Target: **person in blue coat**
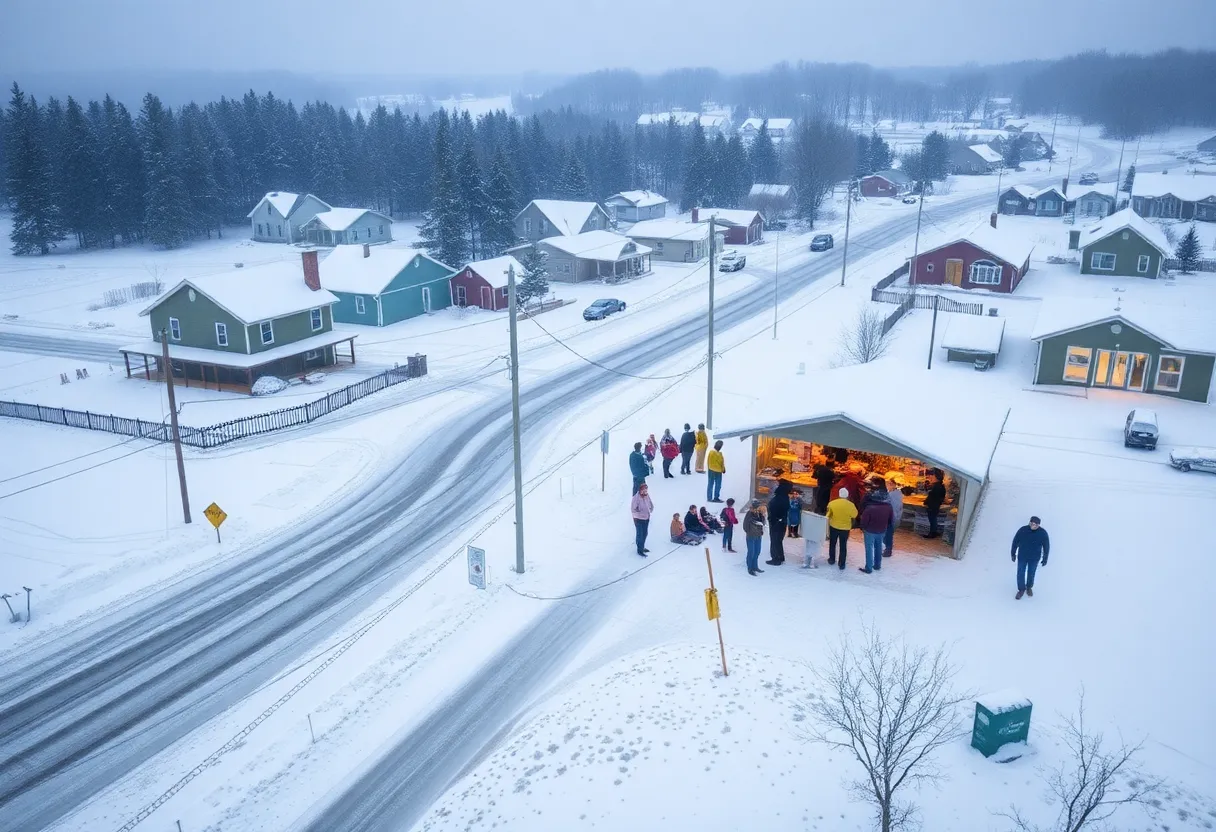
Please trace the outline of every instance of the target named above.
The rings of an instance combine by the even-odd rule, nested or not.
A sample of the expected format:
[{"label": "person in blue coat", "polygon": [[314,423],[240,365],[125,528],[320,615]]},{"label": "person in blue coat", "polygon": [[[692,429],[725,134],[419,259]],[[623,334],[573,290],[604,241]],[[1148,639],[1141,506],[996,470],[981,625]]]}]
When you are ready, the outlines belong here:
[{"label": "person in blue coat", "polygon": [[641,486],[650,472],[649,464],[646,460],[642,450],[643,446],[641,442],[636,442],[633,451],[629,457],[629,465],[633,480],[633,485],[632,494],[637,494]]},{"label": "person in blue coat", "polygon": [[1024,594],[1032,597],[1036,571],[1039,565],[1046,566],[1048,559],[1050,547],[1049,535],[1041,525],[1040,517],[1032,516],[1027,525],[1022,527],[1016,532],[1012,542],[1011,553],[1011,560],[1017,562],[1017,592],[1014,599],[1021,599]]}]

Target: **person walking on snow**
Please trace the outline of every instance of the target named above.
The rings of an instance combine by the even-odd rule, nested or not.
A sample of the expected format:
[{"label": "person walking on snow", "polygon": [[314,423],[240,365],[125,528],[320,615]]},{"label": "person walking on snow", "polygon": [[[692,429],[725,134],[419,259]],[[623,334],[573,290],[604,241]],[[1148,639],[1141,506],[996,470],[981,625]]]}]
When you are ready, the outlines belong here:
[{"label": "person walking on snow", "polygon": [[770,559],[765,562],[771,565],[782,565],[785,559],[783,542],[786,533],[790,502],[789,495],[793,485],[787,480],[782,479],[778,483],[773,495],[770,499],[767,507],[770,536]]},{"label": "person walking on snow", "polygon": [[647,484],[643,483],[633,496],[631,502],[631,513],[635,527],[635,539],[638,556],[646,557],[649,551],[645,546],[648,534],[648,528],[651,515],[653,511],[653,504],[649,496]]},{"label": "person walking on snow", "polygon": [[735,552],[733,548],[733,527],[739,523],[734,507],[735,498],[727,498],[725,507],[720,514],[720,519],[723,525],[723,534],[722,543],[724,551]]},{"label": "person walking on snow", "polygon": [[660,453],[663,459],[662,465],[664,478],[675,478],[670,472],[670,466],[672,461],[679,453],[679,445],[671,433],[670,429],[666,429],[663,436],[660,441]]},{"label": "person walking on snow", "polygon": [[696,452],[696,467],[695,469],[697,473],[705,473],[705,463],[709,442],[708,436],[703,423],[698,425],[698,429],[695,434],[695,439],[694,448]]},{"label": "person walking on snow", "polygon": [[1046,566],[1050,548],[1049,534],[1042,528],[1040,518],[1032,515],[1027,526],[1022,527],[1016,532],[1012,542],[1011,553],[1011,560],[1017,562],[1017,592],[1014,599],[1020,600],[1024,594],[1033,597],[1033,589],[1036,571],[1039,565]]},{"label": "person walking on snow", "polygon": [[680,473],[688,475],[692,473],[691,468],[691,460],[692,454],[695,448],[696,438],[690,426],[687,422],[684,426],[684,431],[679,442],[679,448],[682,460]]},{"label": "person walking on snow", "polygon": [[758,568],[758,561],[761,550],[765,524],[761,501],[753,498],[750,503],[742,524],[746,543],[746,564],[749,575],[756,576],[764,571]]},{"label": "person walking on snow", "polygon": [[892,508],[884,488],[879,488],[877,483],[867,496],[861,514],[859,524],[863,533],[865,552],[865,566],[858,568],[868,574],[882,569],[882,555],[887,531],[891,524]]},{"label": "person walking on snow", "polygon": [[799,538],[799,534],[803,504],[801,496],[802,492],[798,489],[794,489],[790,500],[790,504],[787,521],[788,531],[788,536],[792,538]]},{"label": "person walking on snow", "polygon": [[888,498],[892,508],[892,521],[885,536],[883,557],[891,557],[893,550],[893,541],[894,533],[901,521],[903,509],[903,493],[894,479],[888,479]]},{"label": "person walking on snow", "polygon": [[839,569],[844,571],[847,554],[847,544],[854,520],[858,515],[856,508],[850,499],[847,488],[839,488],[837,492],[837,498],[828,503],[827,510],[827,517],[829,529],[829,554],[828,565],[834,565],[837,560],[836,548],[839,542]]},{"label": "person walking on snow", "polygon": [[928,539],[935,538],[941,536],[938,524],[939,513],[946,496],[943,473],[940,469],[934,469],[934,482],[928,491],[925,502],[925,507],[929,524],[929,532],[922,536]]},{"label": "person walking on snow", "polygon": [[641,442],[636,442],[629,458],[629,465],[633,478],[633,486],[632,493],[637,494],[639,490],[650,470],[647,464],[642,451],[643,446]]},{"label": "person walking on snow", "polygon": [[719,440],[714,443],[713,449],[708,453],[707,502],[722,502],[720,495],[725,468],[724,457],[722,453],[723,442]]},{"label": "person walking on snow", "polygon": [[644,447],[644,456],[648,465],[650,475],[654,475],[654,462],[658,449],[658,444],[655,438],[654,434],[650,434],[648,439]]}]

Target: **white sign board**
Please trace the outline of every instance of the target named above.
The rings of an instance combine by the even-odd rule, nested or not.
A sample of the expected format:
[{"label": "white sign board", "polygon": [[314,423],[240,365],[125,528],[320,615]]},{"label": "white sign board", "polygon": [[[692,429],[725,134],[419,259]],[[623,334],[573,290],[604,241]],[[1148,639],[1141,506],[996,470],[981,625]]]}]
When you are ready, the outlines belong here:
[{"label": "white sign board", "polygon": [[486,589],[485,556],[485,550],[471,546],[467,546],[468,568],[469,583],[480,589]]}]

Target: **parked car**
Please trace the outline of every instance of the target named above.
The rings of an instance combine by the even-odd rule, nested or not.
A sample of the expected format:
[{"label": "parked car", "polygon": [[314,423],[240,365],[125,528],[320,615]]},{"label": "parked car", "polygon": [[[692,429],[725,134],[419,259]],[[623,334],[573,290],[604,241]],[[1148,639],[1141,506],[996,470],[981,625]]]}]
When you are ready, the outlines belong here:
[{"label": "parked car", "polygon": [[832,234],[819,234],[814,236],[810,244],[810,251],[825,251],[834,247],[834,240]]},{"label": "parked car", "polygon": [[1170,452],[1169,459],[1171,466],[1184,472],[1195,470],[1216,473],[1216,448],[1176,448]]},{"label": "parked car", "polygon": [[1093,185],[1099,183],[1099,178],[1097,174],[1092,172],[1088,172],[1081,175],[1079,179],[1079,185]]},{"label": "parked car", "polygon": [[788,229],[788,224],[785,220],[779,219],[772,219],[774,220],[766,221],[765,226],[764,225],[765,230],[780,231],[784,231]]},{"label": "parked car", "polygon": [[918,196],[910,194],[905,196],[901,200],[903,204],[913,205],[918,202]]},{"label": "parked car", "polygon": [[584,319],[588,321],[597,320],[602,320],[609,315],[620,311],[624,311],[626,307],[626,303],[618,299],[598,299],[586,308],[583,313]]},{"label": "parked car", "polygon": [[1158,424],[1155,412],[1147,409],[1138,408],[1133,410],[1128,414],[1124,429],[1124,441],[1125,447],[1142,447],[1152,450],[1156,448],[1158,437]]},{"label": "parked car", "polygon": [[740,270],[744,268],[746,264],[746,256],[736,251],[732,250],[724,253],[720,256],[718,263],[719,272],[731,272]]}]

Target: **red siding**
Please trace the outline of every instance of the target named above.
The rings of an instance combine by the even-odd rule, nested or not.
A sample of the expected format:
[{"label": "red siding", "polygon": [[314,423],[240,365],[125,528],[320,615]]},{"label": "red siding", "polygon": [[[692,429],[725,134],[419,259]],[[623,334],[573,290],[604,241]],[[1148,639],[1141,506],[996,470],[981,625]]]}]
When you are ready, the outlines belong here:
[{"label": "red siding", "polygon": [[[941,285],[945,283],[946,275],[946,260],[951,259],[959,259],[963,260],[961,280],[958,288],[971,289],[985,289],[996,292],[1011,293],[1024,276],[1026,263],[1015,266],[980,249],[967,242],[960,241],[921,254],[917,257],[915,283],[922,285]],[[1000,284],[973,284],[969,282],[970,266],[978,260],[988,260],[1002,265],[1002,275]]]},{"label": "red siding", "polygon": [[763,219],[757,216],[749,226],[732,226],[724,228],[724,240],[726,244],[743,245],[763,240]]},{"label": "red siding", "polygon": [[[477,306],[490,311],[495,311],[506,308],[507,303],[503,296],[503,292],[469,268],[465,268],[451,278],[452,303],[456,305],[458,295],[457,286],[464,286],[466,293],[466,306]],[[489,306],[485,302],[483,288],[489,289]]]},{"label": "red siding", "polygon": [[889,181],[882,177],[871,175],[860,180],[860,190],[862,195],[868,197],[894,197],[898,195],[898,188]]}]

